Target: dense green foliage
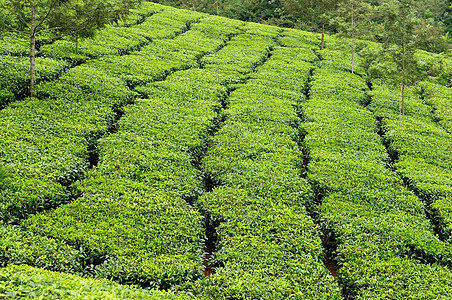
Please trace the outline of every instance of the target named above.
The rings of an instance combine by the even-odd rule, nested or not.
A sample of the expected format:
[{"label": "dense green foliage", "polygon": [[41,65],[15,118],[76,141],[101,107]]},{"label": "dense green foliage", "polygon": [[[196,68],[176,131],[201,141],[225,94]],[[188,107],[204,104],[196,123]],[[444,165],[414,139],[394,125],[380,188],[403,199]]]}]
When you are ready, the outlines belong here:
[{"label": "dense green foliage", "polygon": [[110,281],[88,279],[70,275],[46,271],[41,269],[37,269],[23,265],[6,267],[0,270],[0,298],[5,299],[88,299],[173,299],[195,299],[189,296],[179,295],[168,292],[154,291],[147,291],[126,286],[121,286]]},{"label": "dense green foliage", "polygon": [[[451,293],[452,171],[450,57],[416,50],[417,86],[407,88],[406,115],[399,115],[400,90],[388,82],[397,69],[396,63],[376,63],[372,55],[380,46],[371,42],[356,42],[359,53],[352,68],[349,40],[326,36],[324,51],[318,34],[229,19],[147,2],[128,19],[106,27],[95,38],[80,41],[78,53],[67,38],[38,47],[37,99],[23,97],[28,83],[26,49],[11,41],[0,46],[0,298],[161,299],[268,299],[413,298],[447,299]],[[335,280],[323,263],[333,257],[340,267]]]}]

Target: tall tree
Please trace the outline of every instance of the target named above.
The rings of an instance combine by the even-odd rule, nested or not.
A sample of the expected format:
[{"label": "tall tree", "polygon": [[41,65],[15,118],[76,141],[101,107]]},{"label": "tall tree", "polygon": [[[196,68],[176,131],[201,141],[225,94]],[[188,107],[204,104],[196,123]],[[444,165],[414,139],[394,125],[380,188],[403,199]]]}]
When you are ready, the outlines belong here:
[{"label": "tall tree", "polygon": [[97,0],[90,1],[86,0],[0,0],[0,35],[16,39],[20,41],[29,43],[30,49],[30,97],[34,97],[34,86],[36,79],[35,54],[37,42],[56,39],[64,36],[80,34],[85,35],[89,32],[100,28],[109,22],[120,18],[126,15],[132,7],[138,5],[140,0],[109,0],[105,1]]},{"label": "tall tree", "polygon": [[399,67],[401,74],[400,78],[402,99],[401,102],[401,113],[405,114],[405,86],[415,74],[416,61],[414,55],[416,38],[415,31],[416,19],[415,15],[416,9],[416,4],[414,0],[387,0],[381,7],[384,17],[385,36],[384,47],[392,56],[394,61]]},{"label": "tall tree", "polygon": [[336,6],[341,0],[282,0],[283,3],[286,10],[294,15],[294,16],[305,19],[312,23],[320,22],[322,30],[321,47],[322,51],[324,48],[324,42],[325,26],[329,19],[331,12],[333,12]]},{"label": "tall tree", "polygon": [[351,38],[352,46],[352,55],[351,68],[353,74],[354,72],[354,61],[356,46],[355,38],[364,36],[368,28],[371,21],[372,11],[372,7],[366,0],[343,0],[338,4],[331,20],[331,24],[336,25],[342,35],[346,36]]}]

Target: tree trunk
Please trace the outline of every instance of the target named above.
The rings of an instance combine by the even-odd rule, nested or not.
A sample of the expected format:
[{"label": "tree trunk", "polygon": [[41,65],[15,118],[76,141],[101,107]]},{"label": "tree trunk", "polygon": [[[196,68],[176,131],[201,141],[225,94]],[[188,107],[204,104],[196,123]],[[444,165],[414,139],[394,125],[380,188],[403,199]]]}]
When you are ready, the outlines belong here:
[{"label": "tree trunk", "polygon": [[402,95],[401,114],[404,115],[405,113],[405,95],[404,93],[406,81],[405,76],[406,78],[405,72],[406,74],[405,63],[405,54],[406,50],[405,39],[405,34],[403,34],[402,47]]},{"label": "tree trunk", "polygon": [[35,15],[35,8],[33,3],[32,2],[31,9],[31,20],[30,41],[30,56],[29,54],[30,60],[30,97],[34,98],[34,86],[36,78],[35,57],[36,43],[36,39],[35,32],[36,34]]},{"label": "tree trunk", "polygon": [[324,38],[325,26],[325,22],[323,17],[322,19],[322,30],[321,45],[321,50],[325,49],[324,48]]},{"label": "tree trunk", "polygon": [[352,38],[352,70],[351,70],[353,75],[354,73],[354,63],[355,45],[355,36],[354,19],[354,7],[352,3],[352,5]]}]

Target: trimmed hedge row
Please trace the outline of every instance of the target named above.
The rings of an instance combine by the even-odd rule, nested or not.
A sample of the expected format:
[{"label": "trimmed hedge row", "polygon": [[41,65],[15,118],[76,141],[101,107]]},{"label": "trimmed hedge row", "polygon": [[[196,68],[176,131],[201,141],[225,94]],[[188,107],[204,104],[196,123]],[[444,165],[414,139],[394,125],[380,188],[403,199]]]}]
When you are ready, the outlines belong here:
[{"label": "trimmed hedge row", "polygon": [[274,26],[262,24],[250,22],[248,22],[241,28],[245,31],[243,32],[254,35],[261,35],[263,36],[276,38],[277,37],[282,33],[283,29],[276,26]]},{"label": "trimmed hedge row", "polygon": [[128,27],[141,24],[145,21],[147,17],[151,16],[157,12],[167,9],[169,7],[162,6],[151,2],[145,1],[147,2],[142,2],[140,6],[130,10],[130,14],[126,17],[128,18],[122,20],[118,20],[116,26],[119,27]]},{"label": "trimmed hedge row", "polygon": [[[338,259],[342,267],[338,272],[340,281],[346,294],[351,295],[358,299],[400,298],[409,297],[417,299],[425,296],[443,298],[451,292],[451,285],[444,285],[444,280],[452,280],[452,274],[447,267],[452,256],[452,246],[438,239],[425,215],[422,201],[405,188],[401,178],[389,168],[390,160],[378,134],[378,123],[370,112],[361,107],[368,102],[366,92],[366,84],[362,78],[341,69],[340,61],[338,68],[325,67],[316,69],[311,83],[310,100],[302,105],[306,122],[301,125],[307,133],[304,143],[309,152],[310,159],[307,178],[313,185],[320,203],[318,207],[320,221],[324,231],[333,235],[336,242]],[[334,61],[321,65],[326,66],[334,66]],[[414,279],[408,275],[420,272]]]},{"label": "trimmed hedge row", "polygon": [[305,48],[307,47],[313,49],[317,49],[320,47],[321,39],[321,34],[315,33],[293,29],[289,29],[285,28],[283,32],[284,32],[282,36],[278,39],[282,45],[292,48]]},{"label": "trimmed hedge row", "polygon": [[307,215],[304,204],[313,196],[309,184],[303,179],[297,166],[301,154],[295,141],[299,135],[296,128],[298,118],[293,107],[303,98],[303,92],[312,65],[292,56],[293,50],[276,46],[269,60],[257,68],[256,72],[248,75],[249,79],[246,83],[238,84],[228,99],[230,105],[226,113],[227,119],[224,125],[212,139],[213,145],[201,165],[205,172],[222,184],[199,198],[200,208],[211,218],[211,222],[220,223],[215,232],[219,240],[214,260],[217,266],[215,274],[198,283],[199,293],[215,299],[224,298],[250,298],[270,299],[291,297],[300,298],[331,299],[340,298],[340,293],[335,282],[321,262],[322,248],[316,227]]},{"label": "trimmed hedge row", "polygon": [[190,29],[198,31],[211,38],[217,38],[226,41],[234,35],[238,34],[242,30],[238,28],[243,26],[247,23],[238,20],[230,19],[224,17],[208,15],[204,15],[202,22],[191,24]]},{"label": "trimmed hedge row", "polygon": [[160,13],[153,15],[145,20],[144,22],[133,27],[136,32],[153,39],[164,38],[173,38],[182,32],[190,28],[192,22],[195,22],[201,18],[205,17],[205,15],[198,12],[178,9],[153,3],[153,5],[157,8],[163,9]]},{"label": "trimmed hedge row", "polygon": [[6,267],[9,263],[18,264],[26,264],[32,266],[36,266],[54,271],[74,273],[77,274],[81,273],[84,267],[84,255],[79,251],[72,248],[64,243],[59,242],[51,238],[36,235],[21,229],[17,226],[0,226],[0,232],[1,236],[0,245],[0,267]]},{"label": "trimmed hedge row", "polygon": [[33,299],[37,298],[44,299],[143,299],[195,299],[186,295],[176,294],[171,292],[167,292],[152,290],[143,290],[127,286],[122,286],[107,280],[89,279],[67,274],[52,272],[23,265],[17,266],[10,266],[6,268],[0,269],[0,297],[3,299]]},{"label": "trimmed hedge row", "polygon": [[[198,149],[205,147],[206,137],[216,121],[216,110],[225,94],[224,78],[212,70],[194,68],[189,70],[175,72],[162,81],[151,83],[141,89],[150,99],[137,101],[135,105],[126,107],[116,132],[99,140],[99,165],[88,172],[86,179],[77,183],[77,187],[82,193],[82,197],[67,205],[63,205],[52,211],[32,217],[23,224],[31,231],[42,235],[54,237],[86,250],[96,261],[92,271],[95,276],[114,279],[123,283],[138,283],[144,286],[167,289],[193,281],[202,276],[202,250],[204,242],[204,217],[189,204],[202,190],[202,179],[193,164]],[[262,46],[260,37],[245,40],[255,46],[254,60],[259,61],[266,53],[267,45]],[[250,56],[245,56],[243,65],[247,64],[250,70],[255,63],[248,61]],[[235,47],[235,43],[224,48]],[[237,73],[231,72],[231,77]]]},{"label": "trimmed hedge row", "polygon": [[[228,46],[215,53],[204,56],[201,60],[201,63],[206,69],[218,71],[220,70],[226,73],[234,72],[237,73],[245,74],[255,67],[259,65],[266,59],[266,55],[261,55],[263,50],[266,54],[275,44],[272,38],[263,36],[256,36],[248,34],[240,34],[232,38],[228,44]],[[259,57],[259,61],[255,59]]]},{"label": "trimmed hedge row", "polygon": [[79,41],[78,52],[76,52],[76,45],[75,41],[69,38],[58,40],[51,44],[45,45],[40,48],[39,54],[42,56],[51,57],[61,59],[68,59],[77,62],[83,62],[91,58],[97,58],[104,55],[112,55],[123,54],[137,48],[141,45],[148,42],[147,37],[136,32],[133,27],[125,27],[118,30],[118,28],[114,26],[108,26],[102,30],[92,39],[83,39]]}]

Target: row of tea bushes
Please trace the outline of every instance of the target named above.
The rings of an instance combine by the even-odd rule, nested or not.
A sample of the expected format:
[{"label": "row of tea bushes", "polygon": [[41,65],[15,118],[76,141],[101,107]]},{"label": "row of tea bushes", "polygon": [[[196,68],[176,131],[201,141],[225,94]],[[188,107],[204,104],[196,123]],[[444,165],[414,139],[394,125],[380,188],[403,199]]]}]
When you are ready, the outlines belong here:
[{"label": "row of tea bushes", "polygon": [[110,281],[106,280],[82,278],[77,276],[53,272],[24,265],[13,265],[6,268],[0,269],[0,298],[5,299],[90,299],[166,299],[194,299],[193,297],[167,292],[152,290],[144,290],[127,286],[122,286]]},{"label": "row of tea bushes", "polygon": [[275,38],[279,36],[282,33],[283,29],[279,28],[280,27],[250,22],[248,22],[241,28],[245,31],[243,32],[254,35],[260,35],[262,36]]},{"label": "row of tea bushes", "polygon": [[[138,51],[133,52],[127,55],[105,55],[95,60],[91,60],[87,65],[103,69],[108,68],[111,74],[125,80],[129,86],[133,87],[157,80],[160,80],[175,70],[181,69],[185,69],[199,65],[198,59],[208,53],[214,52],[223,46],[225,41],[231,36],[240,32],[237,26],[243,23],[231,22],[223,22],[223,26],[215,37],[204,30],[204,23],[209,24],[218,17],[208,17],[202,18],[197,14],[192,14],[188,12],[178,11],[175,15],[169,15],[173,10],[165,10],[156,14],[149,18],[153,23],[148,22],[149,27],[152,25],[153,42],[148,45],[144,46]],[[172,26],[179,26],[179,28],[173,28],[165,25],[161,20],[168,20],[171,17]],[[181,30],[186,27],[187,31],[176,36],[175,30]],[[158,24],[167,31],[167,33],[156,30]]]},{"label": "row of tea bushes", "polygon": [[30,49],[27,45],[28,44],[24,43],[17,41],[17,40],[5,37],[1,37],[0,40],[0,55],[22,56],[26,56],[29,55]]},{"label": "row of tea bushes", "polygon": [[[423,103],[417,92],[407,88],[406,107],[406,115],[401,116],[397,107],[401,99],[396,90],[386,86],[375,86],[372,95],[372,102],[369,108],[377,117],[381,118],[384,131],[384,137],[387,141],[389,149],[395,156],[395,166],[397,170],[405,179],[408,185],[413,188],[426,203],[436,209],[439,216],[432,215],[433,222],[439,226],[446,225],[447,236],[452,230],[452,211],[450,207],[452,202],[452,135],[443,128],[442,124],[435,123],[431,117],[431,107]],[[438,112],[441,116],[450,99],[441,98],[441,93],[433,93],[428,97],[441,108]],[[436,85],[424,83],[424,87],[437,87],[433,92],[445,90],[447,93],[447,88],[440,88]]]},{"label": "row of tea bushes", "polygon": [[242,34],[232,38],[227,47],[222,48],[221,50],[215,53],[204,56],[201,60],[201,64],[208,70],[223,71],[227,73],[231,72],[244,74],[250,72],[250,65],[252,69],[263,62],[267,56],[260,56],[260,60],[256,60],[256,53],[260,53],[262,51],[269,51],[275,44],[272,38],[268,37],[251,35],[252,34]]},{"label": "row of tea bushes", "polygon": [[192,22],[206,16],[204,14],[192,11],[175,9],[171,7],[159,5],[154,3],[153,5],[157,8],[163,9],[160,13],[155,16],[154,15],[144,21],[144,22],[133,27],[139,33],[152,39],[169,37],[173,38],[180,33],[190,28]]},{"label": "row of tea bushes", "polygon": [[[301,154],[297,146],[298,131],[296,127],[299,119],[293,106],[304,98],[303,93],[312,65],[299,59],[307,48],[293,49],[276,47],[267,61],[248,76],[248,81],[236,85],[228,100],[230,104],[226,114],[227,118],[223,126],[212,139],[213,145],[201,163],[201,168],[220,184],[199,198],[200,208],[209,216],[210,222],[220,224],[216,229],[218,241],[214,262],[217,266],[215,274],[198,283],[201,294],[214,298],[249,299],[301,298],[318,299],[340,299],[340,292],[335,282],[321,262],[322,248],[316,227],[307,215],[304,205],[313,195],[308,183],[302,179],[298,166]],[[298,49],[299,55],[292,56]],[[269,36],[275,35],[270,31]]]},{"label": "row of tea bushes", "polygon": [[99,32],[94,38],[90,39],[79,40],[78,50],[76,47],[76,42],[70,38],[62,39],[54,42],[54,43],[42,46],[39,51],[39,56],[49,57],[68,60],[74,63],[81,63],[92,58],[97,58],[104,55],[110,55],[123,54],[129,51],[131,51],[148,42],[148,38],[135,32],[134,27],[125,27],[120,30],[116,27],[110,26]]},{"label": "row of tea bushes", "polygon": [[1,237],[0,244],[0,267],[6,267],[9,263],[20,264],[26,264],[32,266],[36,266],[50,270],[62,272],[66,272],[78,274],[83,270],[83,254],[67,245],[46,237],[39,236],[26,231],[17,226],[0,226],[0,233]]},{"label": "row of tea bushes", "polygon": [[[167,289],[201,278],[203,269],[202,260],[205,228],[203,216],[189,204],[202,191],[202,181],[199,172],[193,165],[193,150],[206,141],[204,137],[216,117],[216,110],[226,93],[223,77],[212,70],[195,68],[187,70],[175,72],[162,81],[150,83],[140,91],[148,95],[149,99],[137,100],[135,105],[127,106],[115,132],[99,140],[99,165],[88,172],[86,179],[76,183],[83,196],[69,204],[61,206],[52,211],[32,217],[23,224],[32,232],[47,236],[51,236],[83,249],[97,260],[92,269],[95,276],[114,279],[124,283],[136,283],[146,286]],[[242,58],[249,70],[267,54],[269,44],[262,44],[260,37],[250,37],[243,42],[255,49],[252,62],[249,55]],[[236,54],[243,48],[237,43],[232,42],[223,48],[237,48]],[[230,55],[232,49],[222,55]],[[240,64],[240,56],[236,56]],[[237,73],[231,72],[231,77]]]},{"label": "row of tea bushes", "polygon": [[312,49],[316,49],[320,48],[321,38],[320,34],[311,32],[297,30],[295,29],[289,29],[285,28],[283,34],[277,39],[281,44],[293,48],[297,48],[301,50],[303,48],[307,48],[311,50],[311,51],[307,51],[306,50],[307,54],[312,54],[312,50]]},{"label": "row of tea bushes", "polygon": [[378,123],[372,113],[362,107],[368,96],[365,92],[366,84],[362,78],[347,71],[341,71],[341,65],[333,69],[334,61],[322,64],[326,67],[316,69],[311,83],[310,98],[303,106],[306,122],[302,124],[306,132],[305,145],[309,151],[308,179],[313,185],[320,203],[318,207],[319,217],[325,232],[330,233],[337,244],[337,256],[342,267],[338,272],[340,281],[346,294],[358,299],[391,298],[445,298],[451,291],[450,285],[443,283],[452,279],[452,274],[446,266],[452,257],[452,249],[449,244],[440,241],[434,233],[432,226],[426,217],[423,202],[405,187],[401,178],[389,168],[390,159],[378,133]]},{"label": "row of tea bushes", "polygon": [[195,23],[190,25],[190,29],[198,31],[211,38],[216,38],[221,39],[225,41],[229,40],[232,36],[237,34],[240,30],[239,28],[246,24],[245,22],[226,18],[217,16],[210,16],[204,16],[201,22]]},{"label": "row of tea bushes", "polygon": [[285,51],[292,51],[293,58],[297,57],[297,60],[300,60],[310,62],[316,62],[319,58],[315,50],[318,46],[320,42],[320,36],[315,33],[301,31],[293,29],[284,29],[284,30],[280,37],[278,37],[278,41],[281,46],[287,47]]},{"label": "row of tea bushes", "polygon": [[167,9],[172,9],[169,7],[161,6],[151,2],[142,2],[140,6],[137,7],[130,10],[130,14],[125,19],[117,20],[114,25],[117,27],[129,27],[140,24],[146,21],[147,17],[151,16],[157,12]]}]

